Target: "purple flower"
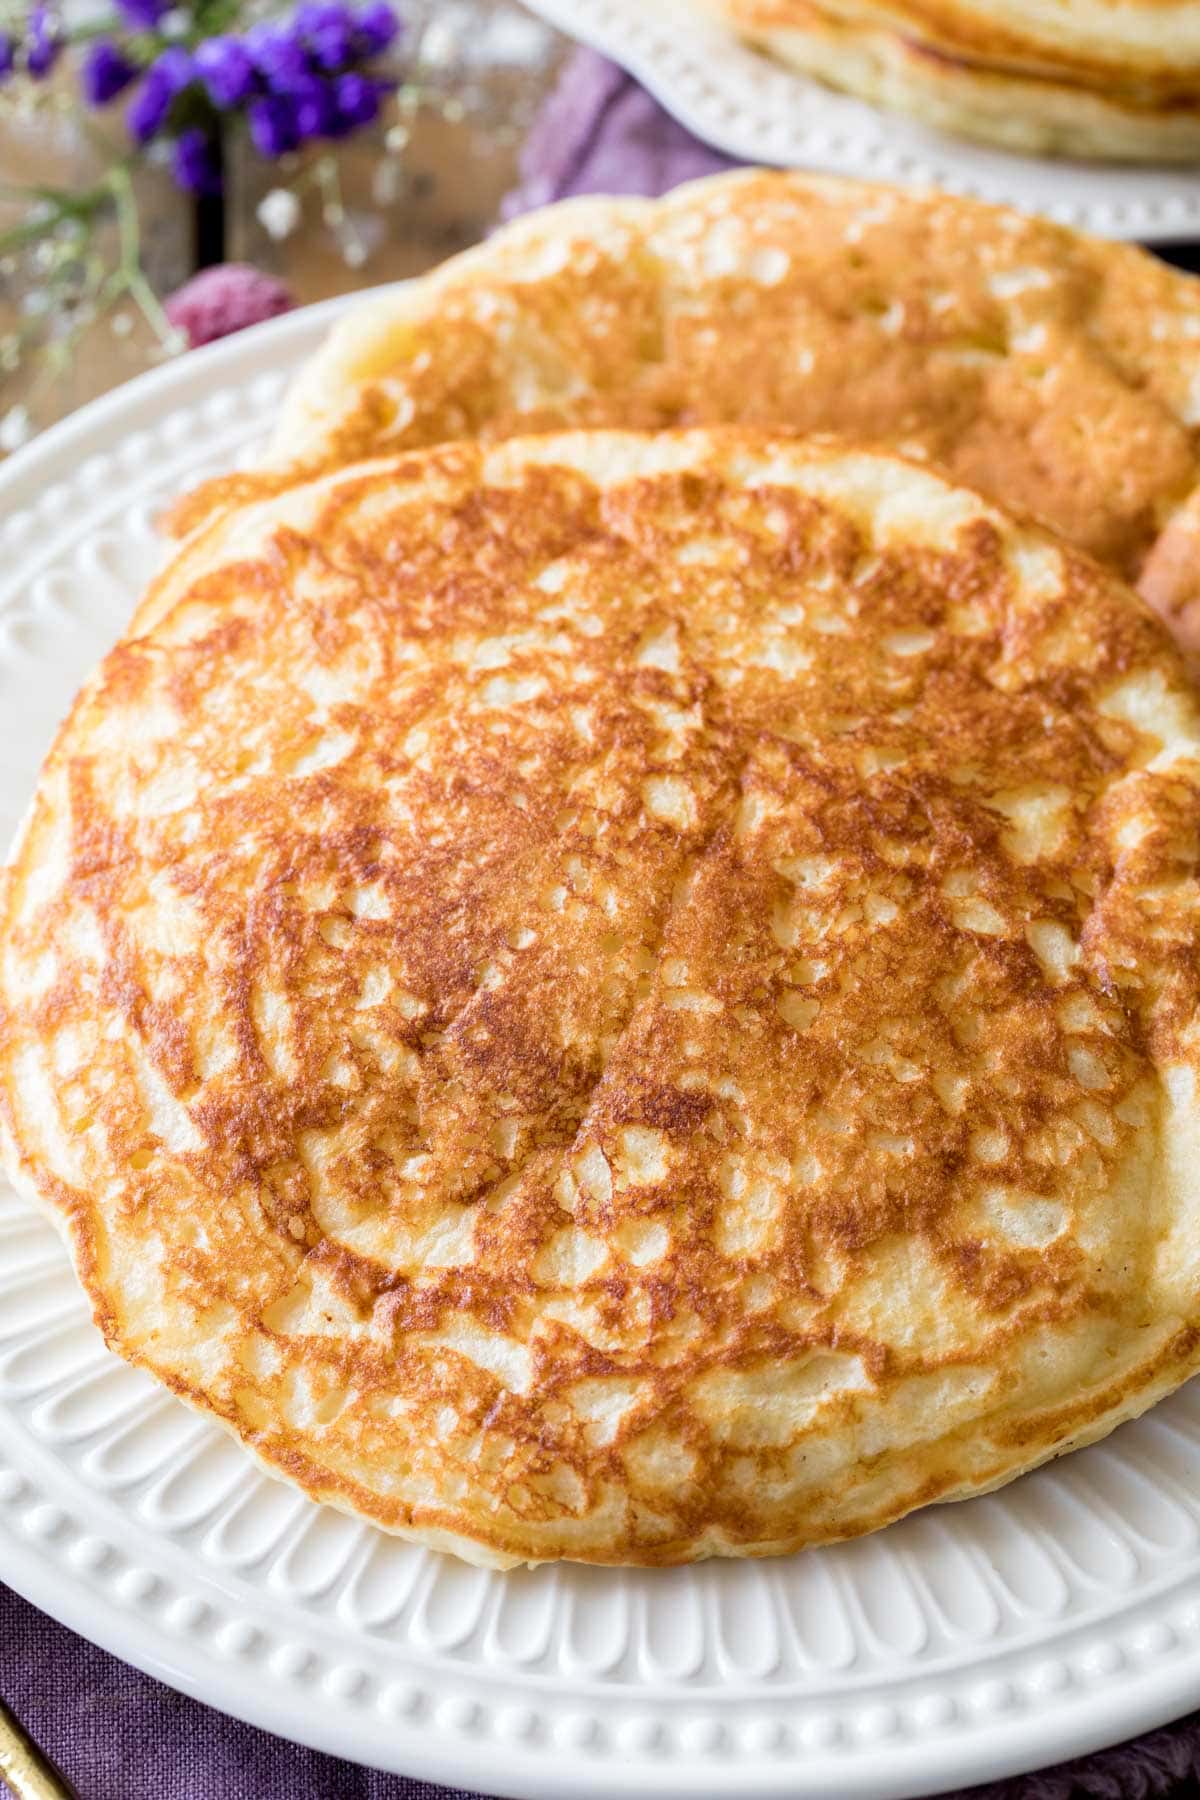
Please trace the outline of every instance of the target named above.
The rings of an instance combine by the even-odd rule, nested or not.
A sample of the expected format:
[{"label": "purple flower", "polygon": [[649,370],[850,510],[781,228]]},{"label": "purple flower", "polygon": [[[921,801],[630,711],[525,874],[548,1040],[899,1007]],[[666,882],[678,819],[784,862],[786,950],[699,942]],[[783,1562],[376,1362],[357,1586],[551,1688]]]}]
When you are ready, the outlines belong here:
[{"label": "purple flower", "polygon": [[173,157],[173,173],[176,183],[181,189],[198,194],[208,194],[220,191],[221,183],[220,169],[211,140],[203,128],[193,127],[181,132],[175,143]]},{"label": "purple flower", "polygon": [[80,77],[83,96],[90,106],[99,107],[106,105],[134,81],[139,71],[112,42],[101,40],[92,45],[85,56]]},{"label": "purple flower", "polygon": [[324,4],[308,5],[301,8],[296,17],[296,27],[302,34],[311,55],[320,68],[330,72],[341,70],[354,60],[356,50],[353,18],[349,8],[334,0]]},{"label": "purple flower", "polygon": [[165,122],[176,96],[194,80],[195,69],[190,56],[183,48],[172,47],[162,53],[148,70],[126,113],[126,124],[136,142],[145,143],[156,134]]},{"label": "purple flower", "polygon": [[273,93],[254,99],[248,108],[247,117],[250,136],[256,150],[265,158],[274,159],[297,148],[300,140],[295,104],[289,97]]},{"label": "purple flower", "polygon": [[150,30],[157,24],[169,7],[171,0],[116,0],[117,7],[127,24],[135,30]]},{"label": "purple flower", "polygon": [[387,85],[357,73],[349,73],[338,77],[334,84],[335,101],[339,128],[333,135],[344,136],[373,121],[378,115],[381,95]]},{"label": "purple flower", "polygon": [[245,41],[255,66],[274,94],[286,94],[306,79],[311,72],[302,44],[293,29],[268,25],[255,26],[248,34]]},{"label": "purple flower", "polygon": [[157,71],[151,68],[130,104],[125,114],[127,127],[135,142],[143,144],[149,141],[164,123],[174,95]]},{"label": "purple flower", "polygon": [[16,42],[12,35],[6,32],[0,32],[0,82],[10,75],[14,67],[16,51]]},{"label": "purple flower", "polygon": [[195,65],[214,105],[221,110],[238,107],[255,91],[257,83],[255,63],[245,45],[237,38],[230,36],[216,36],[200,44],[195,50]]},{"label": "purple flower", "polygon": [[355,33],[348,21],[327,27],[309,40],[310,54],[319,67],[329,72],[336,72],[343,69],[355,59],[356,51]]},{"label": "purple flower", "polygon": [[332,84],[316,75],[310,75],[303,84],[298,86],[288,97],[294,108],[296,130],[300,141],[332,135],[337,121],[337,108]]},{"label": "purple flower", "polygon": [[53,68],[63,47],[62,39],[58,34],[57,21],[53,20],[46,3],[33,6],[28,19],[28,38],[26,46],[25,61],[27,71],[37,79],[45,75]]},{"label": "purple flower", "polygon": [[174,46],[162,51],[152,66],[152,72],[157,71],[170,88],[173,95],[179,93],[195,79],[195,68],[192,56],[188,51],[178,46]]},{"label": "purple flower", "polygon": [[330,24],[349,19],[349,8],[340,0],[305,0],[294,12],[291,23],[294,30],[301,38],[306,40]]},{"label": "purple flower", "polygon": [[398,17],[386,0],[371,0],[356,17],[355,26],[358,53],[363,57],[370,58],[380,54],[389,48],[399,34],[400,24]]}]

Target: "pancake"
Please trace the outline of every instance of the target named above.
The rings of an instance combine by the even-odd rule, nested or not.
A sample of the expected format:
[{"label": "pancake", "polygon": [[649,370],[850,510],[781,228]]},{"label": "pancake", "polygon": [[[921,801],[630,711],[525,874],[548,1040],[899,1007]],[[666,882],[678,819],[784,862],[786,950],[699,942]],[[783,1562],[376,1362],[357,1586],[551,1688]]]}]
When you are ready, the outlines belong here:
[{"label": "pancake", "polygon": [[[524,218],[427,277],[351,308],[294,384],[267,460],[279,473],[208,485],[182,510],[176,526],[186,530],[216,507],[340,461],[462,437],[490,438],[569,427],[740,423],[885,440],[938,462],[1005,505],[1037,513],[1064,535],[1133,581],[1200,481],[1200,283],[1132,247],[1102,242],[1003,208],[873,184],[759,171],[726,175],[678,189],[663,200],[607,199],[568,202]],[[1200,644],[1200,577],[1187,532],[1179,554],[1159,556],[1152,598],[1185,642]]]},{"label": "pancake", "polygon": [[716,0],[716,8],[742,36],[781,62],[886,109],[911,115],[923,125],[1018,152],[1133,163],[1200,162],[1200,69],[1170,70],[1156,82],[1100,67],[1086,80],[1076,73],[976,60],[962,50],[943,49],[916,34],[920,22],[912,17],[881,25],[872,7],[847,18],[839,7],[803,0]]},{"label": "pancake", "polygon": [[[1040,74],[1094,89],[1140,87],[1143,93],[1178,94],[1200,83],[1200,4],[1195,0],[1062,0],[1050,7],[1041,0],[822,0],[822,9],[829,17],[851,25],[873,25],[976,65],[1007,68],[1016,73]],[[734,16],[746,8],[771,9],[781,22],[804,9],[804,0],[701,0]]]},{"label": "pancake", "polygon": [[109,1345],[223,1424],[303,1491],[407,1536],[493,1565],[556,1558],[650,1564],[787,1551],[871,1530],[922,1504],[985,1490],[1137,1413],[1200,1365],[1200,1111],[1196,1091],[1200,717],[1179,656],[1153,614],[1096,562],[902,457],[738,431],[579,434],[441,448],[346,469],[220,518],[186,545],[82,692],[49,757],[5,879],[0,937],[0,1106],[9,1174],[61,1224]]}]

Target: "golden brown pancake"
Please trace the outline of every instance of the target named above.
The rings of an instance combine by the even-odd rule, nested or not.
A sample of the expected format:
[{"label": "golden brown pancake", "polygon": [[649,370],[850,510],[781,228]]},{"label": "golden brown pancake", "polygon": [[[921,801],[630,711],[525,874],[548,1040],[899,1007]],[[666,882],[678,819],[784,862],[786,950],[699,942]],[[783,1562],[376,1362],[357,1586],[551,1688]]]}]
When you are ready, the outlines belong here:
[{"label": "golden brown pancake", "polygon": [[[359,457],[464,437],[496,438],[564,427],[741,423],[891,442],[940,463],[1011,508],[1031,511],[1133,581],[1153,557],[1157,576],[1147,593],[1186,644],[1200,641],[1195,612],[1200,586],[1184,502],[1200,487],[1200,283],[1132,247],[1095,240],[1003,208],[869,184],[755,170],[682,187],[662,200],[608,199],[568,202],[521,220],[428,277],[353,307],[296,382],[272,444],[273,484]],[[204,489],[180,522],[193,524],[214,502],[262,491],[263,478],[242,477]]]},{"label": "golden brown pancake", "polygon": [[[995,10],[968,5],[940,12],[900,0],[895,5],[842,3],[838,0],[699,0],[705,9],[718,12],[739,34],[783,63],[889,110],[910,114],[924,125],[1024,153],[1137,163],[1200,162],[1200,58],[1189,68],[1172,31],[1183,13],[1200,26],[1200,8],[1191,0],[1132,8],[1148,27],[1146,48],[1158,50],[1154,69],[1133,67],[1109,34],[1097,37],[1092,55],[1063,53],[1057,61],[1048,46],[1014,32],[989,31],[981,14]],[[1042,12],[1090,11],[1094,21],[1112,17],[1114,8],[1076,5]]]},{"label": "golden brown pancake", "polygon": [[1196,1092],[1200,719],[1180,659],[1154,615],[1099,564],[912,461],[729,430],[658,435],[595,433],[442,448],[350,468],[218,520],[186,546],[80,696],[50,755],[5,881],[0,929],[0,1100],[9,1173],[59,1221],[110,1345],[213,1416],[306,1492],[403,1534],[491,1563],[563,1557],[620,1564],[776,1553],[873,1529],[915,1506],[988,1488],[1138,1412],[1200,1365],[1200,1112]]}]

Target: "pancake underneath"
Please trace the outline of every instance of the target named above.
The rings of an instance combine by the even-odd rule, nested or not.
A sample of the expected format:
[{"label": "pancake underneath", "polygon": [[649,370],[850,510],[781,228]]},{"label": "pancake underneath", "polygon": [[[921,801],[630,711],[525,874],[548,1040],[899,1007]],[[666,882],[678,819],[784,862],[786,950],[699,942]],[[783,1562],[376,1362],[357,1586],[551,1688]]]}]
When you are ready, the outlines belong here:
[{"label": "pancake underneath", "polygon": [[[1127,0],[1117,9],[1101,0],[1062,0],[1051,8],[1042,0],[820,0],[824,11],[845,22],[873,22],[969,63],[1070,80],[1081,87],[1115,90],[1136,86],[1145,94],[1194,93],[1200,70],[1200,0]],[[803,0],[699,0],[700,4],[729,8],[757,6],[783,20],[803,6]]]},{"label": "pancake underneath", "polygon": [[352,307],[292,387],[270,452],[271,471],[209,483],[178,515],[183,530],[221,504],[287,485],[299,475],[380,453],[469,437],[489,439],[569,427],[735,423],[883,441],[936,461],[1010,508],[1030,511],[1137,583],[1184,643],[1200,648],[1200,282],[1131,246],[1106,243],[1000,207],[873,184],[751,170],[684,186],[658,202],[631,198],[571,201],[524,218],[429,276]]},{"label": "pancake underneath", "polygon": [[[1200,162],[1200,68],[1169,60],[1175,47],[1170,13],[1188,14],[1194,27],[1200,12],[1193,1],[1143,8],[1144,23],[1157,37],[1162,66],[1154,74],[1129,68],[1100,37],[1095,47],[1111,54],[1056,62],[1048,48],[1001,35],[972,44],[969,33],[925,36],[928,21],[906,0],[882,9],[874,0],[862,7],[833,0],[698,0],[705,10],[717,10],[740,34],[785,64],[889,110],[907,113],[925,125],[1020,152],[1135,163]],[[1111,21],[1114,8],[1098,9]],[[974,9],[962,8],[968,23]]]},{"label": "pancake underneath", "polygon": [[109,1344],[225,1425],[305,1492],[424,1542],[493,1564],[563,1557],[620,1564],[774,1553],[870,1530],[919,1505],[988,1488],[1140,1411],[1200,1366],[1200,1105],[1196,1096],[1199,722],[1180,659],[1152,614],[1099,565],[916,464],[882,453],[700,431],[579,434],[441,449],[350,469],[221,519],[190,541],[84,690],[48,759],[4,884],[0,944],[0,1100],[9,1173],[60,1222]]}]

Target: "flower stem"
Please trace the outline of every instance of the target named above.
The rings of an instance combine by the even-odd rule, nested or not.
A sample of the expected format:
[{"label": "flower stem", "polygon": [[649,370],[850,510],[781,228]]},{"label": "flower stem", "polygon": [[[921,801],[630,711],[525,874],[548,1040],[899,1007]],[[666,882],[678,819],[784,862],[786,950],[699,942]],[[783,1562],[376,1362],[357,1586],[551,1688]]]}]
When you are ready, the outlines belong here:
[{"label": "flower stem", "polygon": [[109,173],[118,231],[119,261],[106,285],[105,298],[110,305],[122,294],[127,294],[135,301],[164,348],[170,348],[175,340],[175,333],[159,300],[146,278],[141,265],[141,236],[137,206],[128,165],[120,165]]},{"label": "flower stem", "polygon": [[[38,188],[15,191],[23,197],[35,199],[39,203],[37,212],[0,234],[0,256],[13,254],[39,242],[67,220],[89,221],[112,197],[109,182],[107,178],[94,188],[77,194],[67,189]],[[6,193],[13,194],[15,190],[5,189]]]}]

